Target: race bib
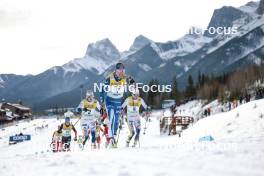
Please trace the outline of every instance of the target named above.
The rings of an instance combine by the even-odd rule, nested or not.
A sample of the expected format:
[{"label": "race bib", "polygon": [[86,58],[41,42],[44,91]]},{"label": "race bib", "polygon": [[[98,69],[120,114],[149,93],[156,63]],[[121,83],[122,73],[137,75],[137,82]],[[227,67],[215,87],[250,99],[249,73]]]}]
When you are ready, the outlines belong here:
[{"label": "race bib", "polygon": [[113,85],[108,87],[107,96],[113,98],[122,98],[124,94],[124,88],[125,90],[124,86],[118,85]]},{"label": "race bib", "polygon": [[69,130],[64,130],[62,131],[63,135],[63,136],[67,137],[71,136],[71,131]]},{"label": "race bib", "polygon": [[133,106],[129,106],[127,109],[127,114],[129,119],[132,118],[137,118],[139,115],[139,107]]},{"label": "race bib", "polygon": [[96,113],[95,115],[95,111],[93,108],[92,110],[88,109],[87,111],[82,114],[82,120],[85,122],[92,122],[96,120],[95,117]]}]

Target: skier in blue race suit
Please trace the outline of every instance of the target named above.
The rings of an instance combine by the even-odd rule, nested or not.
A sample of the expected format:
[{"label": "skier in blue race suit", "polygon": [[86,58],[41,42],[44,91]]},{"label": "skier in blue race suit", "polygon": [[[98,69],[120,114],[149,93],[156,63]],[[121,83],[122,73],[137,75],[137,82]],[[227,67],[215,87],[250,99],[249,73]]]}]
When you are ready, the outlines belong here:
[{"label": "skier in blue race suit", "polygon": [[101,93],[100,96],[101,101],[103,105],[105,105],[109,121],[109,132],[110,142],[112,146],[113,147],[117,147],[116,138],[117,132],[119,125],[119,121],[123,100],[124,102],[124,95],[125,91],[124,91],[126,86],[131,84],[135,82],[132,78],[125,75],[125,68],[123,64],[121,63],[117,63],[115,69],[116,70],[109,75],[106,79],[104,83],[104,88]]}]

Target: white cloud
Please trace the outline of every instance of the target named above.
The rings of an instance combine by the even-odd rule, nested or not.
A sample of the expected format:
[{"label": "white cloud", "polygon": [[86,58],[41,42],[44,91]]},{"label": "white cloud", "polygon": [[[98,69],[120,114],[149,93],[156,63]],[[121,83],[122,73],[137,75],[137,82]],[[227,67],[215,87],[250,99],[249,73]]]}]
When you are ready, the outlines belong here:
[{"label": "white cloud", "polygon": [[37,74],[55,65],[61,65],[74,58],[83,56],[88,44],[107,37],[122,51],[128,49],[136,36],[142,34],[153,40],[162,42],[170,40],[174,40],[184,35],[190,26],[207,26],[214,9],[219,8],[224,5],[233,5],[238,6],[244,4],[246,0],[180,0],[155,0],[151,1],[147,0],[47,0],[1,0],[0,5],[0,73],[7,73],[26,74],[30,73]]}]

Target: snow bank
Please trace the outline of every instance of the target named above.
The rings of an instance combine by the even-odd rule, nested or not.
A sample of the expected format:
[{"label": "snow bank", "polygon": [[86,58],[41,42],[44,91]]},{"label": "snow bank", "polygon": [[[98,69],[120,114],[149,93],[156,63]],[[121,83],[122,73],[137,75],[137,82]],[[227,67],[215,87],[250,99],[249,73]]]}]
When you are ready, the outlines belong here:
[{"label": "snow bank", "polygon": [[229,139],[236,140],[245,140],[249,138],[255,138],[264,137],[264,99],[260,100],[254,101],[240,106],[239,107],[228,112],[216,114],[200,120],[192,127],[187,130],[183,132],[183,136],[185,139],[197,141],[200,137],[208,135],[212,135],[216,141],[221,140]]},{"label": "snow bank", "polygon": [[[52,133],[62,121],[54,119],[42,120],[36,120],[16,126],[6,128],[5,134],[0,133],[0,136],[5,136],[12,132],[19,132],[25,128],[32,133],[32,141],[25,142],[11,146],[4,143],[7,139],[0,139],[0,176],[7,176],[15,175],[28,176],[40,176],[53,175],[60,176],[107,175],[163,175],[161,176],[170,175],[198,176],[211,175],[227,176],[240,175],[261,176],[264,172],[263,164],[264,162],[263,138],[264,134],[264,117],[260,118],[264,111],[264,100],[260,100],[245,104],[227,113],[221,113],[202,119],[185,131],[183,133],[182,138],[175,136],[160,136],[159,131],[159,118],[162,114],[162,111],[154,111],[151,116],[151,122],[147,123],[142,119],[141,123],[143,132],[145,125],[147,127],[145,136],[141,132],[140,144],[140,148],[125,148],[125,141],[128,134],[128,130],[126,124],[120,134],[119,144],[117,149],[109,149],[91,150],[90,143],[88,143],[84,151],[77,150],[78,147],[73,143],[74,150],[70,152],[60,153],[54,154],[46,151],[50,142]],[[198,101],[194,101],[180,107],[186,109],[185,113],[198,112],[203,103]],[[37,121],[40,125],[48,123],[48,128],[39,133],[35,133],[33,126]],[[198,138],[210,134],[215,138],[215,142],[198,142]],[[77,129],[80,133],[79,124],[76,124]],[[33,151],[39,151],[37,155]]]}]

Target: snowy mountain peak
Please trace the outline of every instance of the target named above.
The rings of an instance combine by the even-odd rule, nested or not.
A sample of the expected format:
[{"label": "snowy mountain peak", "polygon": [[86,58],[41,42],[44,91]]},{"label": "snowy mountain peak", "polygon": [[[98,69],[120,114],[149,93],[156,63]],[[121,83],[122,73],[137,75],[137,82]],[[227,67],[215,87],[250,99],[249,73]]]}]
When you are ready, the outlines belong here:
[{"label": "snowy mountain peak", "polygon": [[153,41],[142,35],[140,35],[135,38],[133,43],[129,50],[125,51],[121,53],[121,60],[126,60],[128,57],[129,56],[133,54],[147,45],[153,42]]},{"label": "snowy mountain peak", "polygon": [[[119,52],[112,42],[107,38],[98,41],[94,43],[89,44],[84,57],[82,58],[78,58],[71,61],[62,66],[65,72],[63,73],[72,72],[79,72],[82,70],[87,70],[98,73],[99,74],[103,73],[108,67],[116,63],[120,58],[120,54]],[[56,71],[56,69],[54,69],[54,74]]]},{"label": "snowy mountain peak", "polygon": [[254,7],[258,7],[259,3],[260,2],[253,1],[251,1],[247,3],[246,2],[245,6]]},{"label": "snowy mountain peak", "polygon": [[131,46],[129,50],[132,51],[140,49],[152,42],[151,40],[144,36],[142,35],[140,35],[136,37],[134,41],[132,46]]},{"label": "snowy mountain peak", "polygon": [[115,47],[111,41],[107,38],[100,40],[94,43],[89,44],[88,48],[90,46],[95,48],[102,49],[104,48],[102,48],[103,46],[108,47],[114,47],[115,49]]},{"label": "snowy mountain peak", "polygon": [[[214,12],[209,24],[208,27],[209,28],[214,27],[212,28],[223,27],[227,28],[229,27],[233,27],[236,20],[244,18],[250,18],[248,13],[241,9],[230,6],[225,6],[221,8],[214,10]],[[207,36],[214,37],[218,34],[209,34],[209,33],[207,30],[205,34]],[[247,19],[246,21],[248,21]]]},{"label": "snowy mountain peak", "polygon": [[120,54],[116,47],[114,45],[107,37],[106,39],[100,40],[95,43],[93,43],[89,44],[86,52],[86,56],[85,57],[89,56],[92,57],[100,59],[102,59],[109,62],[110,61],[116,60],[120,58]]},{"label": "snowy mountain peak", "polygon": [[259,3],[259,5],[256,12],[260,15],[263,15],[264,13],[264,0],[261,0]]},{"label": "snowy mountain peak", "polygon": [[237,20],[237,19],[241,18],[246,14],[241,10],[231,6],[225,6],[223,7],[215,10],[212,17],[210,22],[208,26],[209,27],[232,27],[233,21]]},{"label": "snowy mountain peak", "polygon": [[194,34],[187,34],[181,38],[175,41],[171,41],[164,43],[154,43],[154,41],[151,45],[153,49],[157,52],[162,59],[166,60],[174,58],[177,56],[183,56],[193,52],[196,50],[197,50],[203,46],[204,44],[208,43],[213,39],[206,36],[204,36],[201,34],[196,34],[192,33]]},{"label": "snowy mountain peak", "polygon": [[257,7],[258,9],[259,3],[260,2],[249,1],[251,2],[249,2],[246,4],[238,8],[244,12],[251,14],[256,12]]}]

